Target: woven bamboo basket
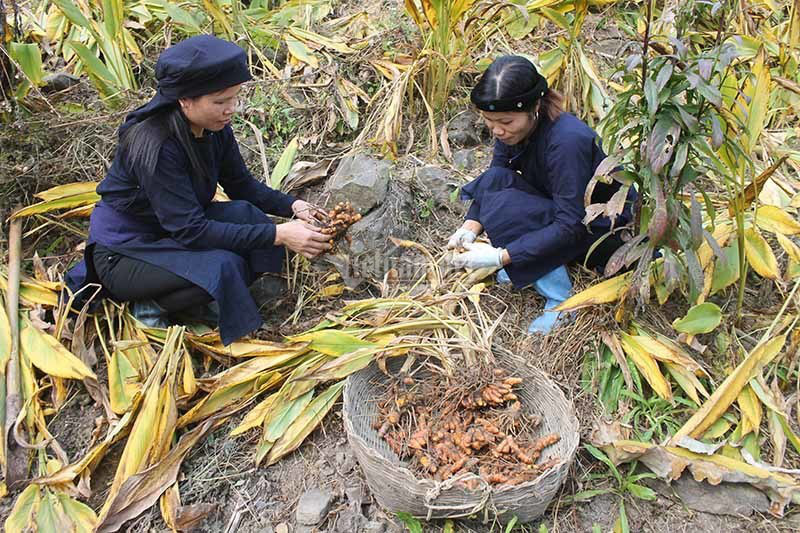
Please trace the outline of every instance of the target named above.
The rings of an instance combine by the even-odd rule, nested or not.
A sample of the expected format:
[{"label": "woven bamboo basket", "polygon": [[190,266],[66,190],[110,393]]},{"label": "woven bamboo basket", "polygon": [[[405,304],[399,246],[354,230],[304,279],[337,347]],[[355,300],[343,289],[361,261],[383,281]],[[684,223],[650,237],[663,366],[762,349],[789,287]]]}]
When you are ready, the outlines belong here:
[{"label": "woven bamboo basket", "polygon": [[[567,476],[579,443],[579,426],[572,403],[545,373],[514,358],[513,362],[506,359],[500,361],[501,366],[514,370],[514,374],[525,379],[516,391],[525,413],[541,416],[541,423],[536,432],[540,435],[555,433],[561,435],[560,441],[544,449],[539,462],[555,457],[560,459],[557,465],[541,474],[537,479],[517,485],[493,487],[473,473],[463,473],[442,482],[416,477],[407,464],[395,454],[371,426],[378,415],[377,398],[389,378],[373,364],[348,378],[345,388],[343,409],[344,425],[350,445],[364,473],[367,482],[378,503],[389,512],[406,512],[423,519],[466,517],[507,522],[515,516],[520,523],[529,522],[542,515]],[[462,482],[477,478],[480,484],[477,490],[468,490]],[[402,360],[390,360],[387,366],[390,374],[400,368]]]}]

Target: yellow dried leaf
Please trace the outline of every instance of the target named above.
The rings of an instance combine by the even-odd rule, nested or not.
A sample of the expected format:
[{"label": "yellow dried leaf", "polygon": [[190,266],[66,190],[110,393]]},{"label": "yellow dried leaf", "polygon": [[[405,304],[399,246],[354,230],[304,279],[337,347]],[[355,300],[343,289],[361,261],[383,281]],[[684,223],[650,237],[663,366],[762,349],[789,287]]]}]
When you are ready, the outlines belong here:
[{"label": "yellow dried leaf", "polygon": [[35,197],[45,201],[49,201],[76,195],[76,194],[93,193],[100,182],[78,182],[68,184],[56,186],[41,192],[34,194]]},{"label": "yellow dried leaf", "polygon": [[759,227],[769,232],[781,235],[794,235],[800,232],[800,223],[792,217],[783,209],[770,205],[763,205],[758,208],[756,212],[756,222]]},{"label": "yellow dried leaf", "polygon": [[275,393],[263,400],[255,406],[247,413],[238,426],[231,431],[230,436],[232,437],[237,436],[253,428],[263,425],[265,418],[271,411],[279,393]]},{"label": "yellow dried leaf", "polygon": [[10,325],[2,299],[0,299],[0,379],[4,379],[6,365],[11,353],[12,342]]},{"label": "yellow dried leaf", "polygon": [[681,437],[686,436],[697,438],[705,432],[728,408],[738,397],[740,393],[749,380],[755,375],[781,351],[787,336],[779,336],[764,343],[759,344],[728,376],[698,410],[674,435],[671,442],[678,442]]},{"label": "yellow dried leaf", "polygon": [[767,241],[754,228],[748,228],[744,230],[745,244],[745,251],[749,263],[757,273],[763,277],[771,279],[778,279],[780,276],[777,261]]},{"label": "yellow dried leaf", "polygon": [[800,248],[795,243],[785,236],[780,234],[776,234],[776,237],[780,246],[784,249],[790,259],[796,263],[800,263]]},{"label": "yellow dried leaf", "polygon": [[741,435],[744,436],[751,432],[758,434],[762,417],[762,413],[761,404],[750,386],[745,386],[739,394],[737,400],[742,416],[742,422]]},{"label": "yellow dried leaf", "polygon": [[697,392],[708,398],[708,393],[705,389],[702,384],[697,378],[695,374],[689,371],[683,366],[669,362],[664,363],[667,370],[676,382],[692,400],[699,405],[701,402]]},{"label": "yellow dried leaf", "polygon": [[627,290],[630,284],[632,273],[627,271],[626,273],[616,276],[584,290],[579,293],[572,296],[555,308],[555,310],[560,311],[574,310],[589,306],[613,302],[619,299]]},{"label": "yellow dried leaf", "polygon": [[700,365],[684,351],[674,344],[667,344],[647,335],[643,335],[630,336],[633,340],[655,359],[664,362],[670,362],[682,367],[694,374],[701,376],[707,374]]},{"label": "yellow dried leaf", "polygon": [[21,323],[22,327],[20,334],[20,346],[22,354],[35,366],[44,372],[52,376],[70,379],[76,379],[80,380],[89,377],[97,379],[95,374],[85,364],[62,345],[52,336],[36,328],[26,320]]},{"label": "yellow dried leaf", "polygon": [[623,332],[621,333],[621,342],[624,350],[631,359],[650,385],[654,392],[665,400],[672,401],[672,394],[671,387],[659,369],[657,363],[645,349],[638,343],[634,337]]},{"label": "yellow dried leaf", "polygon": [[329,297],[338,296],[343,293],[345,288],[343,284],[337,284],[333,285],[329,285],[322,288],[319,292],[319,297]]},{"label": "yellow dried leaf", "polygon": [[314,399],[294,421],[271,448],[266,459],[268,466],[273,464],[284,456],[300,446],[307,436],[314,430],[334,404],[341,394],[344,384],[343,380],[331,386],[324,392]]},{"label": "yellow dried leaf", "polygon": [[32,530],[34,514],[41,498],[40,494],[40,490],[37,485],[31,484],[18,496],[11,511],[6,520],[4,526],[5,533],[21,533]]}]

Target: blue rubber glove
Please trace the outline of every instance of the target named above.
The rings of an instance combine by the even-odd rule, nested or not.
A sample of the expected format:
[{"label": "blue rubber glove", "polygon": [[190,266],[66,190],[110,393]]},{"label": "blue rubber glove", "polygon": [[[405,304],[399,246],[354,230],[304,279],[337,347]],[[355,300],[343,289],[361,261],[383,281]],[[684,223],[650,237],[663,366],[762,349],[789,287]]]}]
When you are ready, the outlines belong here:
[{"label": "blue rubber glove", "polygon": [[482,243],[466,243],[462,246],[468,251],[454,256],[451,260],[451,264],[457,268],[465,268],[474,269],[488,267],[498,267],[502,266],[502,248],[496,248],[488,244]]},{"label": "blue rubber glove", "polygon": [[552,330],[561,316],[562,312],[550,311],[564,301],[570,296],[572,289],[572,285],[567,271],[565,266],[560,266],[537,280],[533,285],[535,290],[540,294],[546,298],[545,308],[545,312],[533,320],[528,327],[528,332],[532,334],[536,333],[547,334]]}]

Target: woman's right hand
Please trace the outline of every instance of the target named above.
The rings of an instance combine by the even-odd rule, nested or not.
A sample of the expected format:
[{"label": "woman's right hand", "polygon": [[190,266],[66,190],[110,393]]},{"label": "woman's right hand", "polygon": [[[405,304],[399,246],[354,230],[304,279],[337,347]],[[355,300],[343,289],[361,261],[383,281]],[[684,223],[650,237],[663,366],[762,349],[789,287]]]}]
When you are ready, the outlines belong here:
[{"label": "woman's right hand", "polygon": [[313,258],[331,248],[329,241],[330,237],[318,231],[317,228],[301,220],[296,220],[289,222],[276,225],[275,245],[283,245],[309,259]]},{"label": "woman's right hand", "polygon": [[478,235],[483,231],[483,227],[478,221],[470,220],[466,220],[462,226],[448,238],[447,249],[458,249],[463,248],[465,244],[474,242]]}]

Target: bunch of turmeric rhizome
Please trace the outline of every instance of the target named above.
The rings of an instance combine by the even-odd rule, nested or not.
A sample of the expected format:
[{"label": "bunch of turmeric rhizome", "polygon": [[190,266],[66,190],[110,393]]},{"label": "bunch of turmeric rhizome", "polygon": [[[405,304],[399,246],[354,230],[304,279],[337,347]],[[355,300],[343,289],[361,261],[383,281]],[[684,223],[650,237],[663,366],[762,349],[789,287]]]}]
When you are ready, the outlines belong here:
[{"label": "bunch of turmeric rhizome", "polygon": [[[523,381],[499,367],[468,379],[464,376],[457,380],[433,373],[415,377],[407,376],[390,381],[378,402],[379,414],[373,426],[396,454],[410,465],[416,475],[443,481],[463,472],[473,472],[492,485],[515,485],[532,480],[559,462],[558,456],[539,463],[543,449],[561,440],[558,434],[536,435],[542,418],[526,413],[515,391]],[[479,479],[471,478],[463,483],[472,491],[480,486]]]}]

